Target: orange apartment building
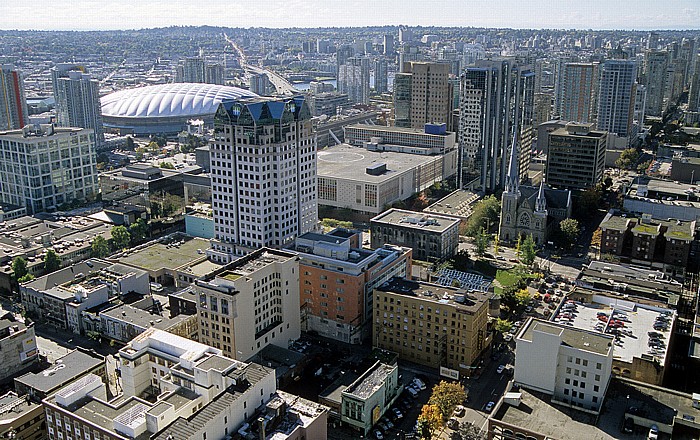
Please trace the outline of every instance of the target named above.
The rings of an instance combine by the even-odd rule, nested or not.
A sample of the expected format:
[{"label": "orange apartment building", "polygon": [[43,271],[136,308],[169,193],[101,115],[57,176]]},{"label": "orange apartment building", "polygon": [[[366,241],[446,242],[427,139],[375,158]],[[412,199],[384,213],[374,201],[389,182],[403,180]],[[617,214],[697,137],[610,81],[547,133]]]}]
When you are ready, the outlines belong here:
[{"label": "orange apartment building", "polygon": [[359,247],[359,233],[342,229],[337,229],[326,234],[308,233],[301,235],[290,249],[296,252],[300,259],[300,294],[302,327],[303,331],[315,332],[322,336],[353,344],[359,344],[371,335],[372,290],[394,277],[411,277],[412,249],[388,244],[376,250],[363,249]]}]

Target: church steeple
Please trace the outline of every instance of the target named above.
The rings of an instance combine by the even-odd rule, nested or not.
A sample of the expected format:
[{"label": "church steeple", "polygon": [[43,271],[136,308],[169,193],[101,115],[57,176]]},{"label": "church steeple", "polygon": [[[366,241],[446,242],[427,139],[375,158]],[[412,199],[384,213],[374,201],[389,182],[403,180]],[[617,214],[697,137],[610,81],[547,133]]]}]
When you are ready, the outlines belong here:
[{"label": "church steeple", "polygon": [[535,211],[538,212],[545,212],[547,208],[546,205],[546,199],[545,194],[544,181],[541,181],[537,197],[535,204]]},{"label": "church steeple", "polygon": [[508,173],[506,177],[504,192],[514,193],[518,191],[519,181],[518,158],[517,133],[518,131],[514,130],[513,137],[511,145],[510,158]]}]

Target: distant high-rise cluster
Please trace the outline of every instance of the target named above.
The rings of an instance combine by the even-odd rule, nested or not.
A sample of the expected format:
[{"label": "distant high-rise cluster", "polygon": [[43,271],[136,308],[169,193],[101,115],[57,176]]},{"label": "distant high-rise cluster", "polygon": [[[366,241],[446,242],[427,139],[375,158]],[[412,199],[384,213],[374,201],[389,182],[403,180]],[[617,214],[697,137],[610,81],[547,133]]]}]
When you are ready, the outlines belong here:
[{"label": "distant high-rise cluster", "polygon": [[21,128],[29,122],[27,106],[25,96],[23,80],[20,72],[10,64],[0,65],[0,130],[8,130]]},{"label": "distant high-rise cluster", "polygon": [[204,58],[200,57],[190,57],[186,58],[177,66],[176,75],[176,82],[195,83],[206,83],[210,84],[223,85],[225,81],[224,74],[224,66],[220,64],[206,64]]}]

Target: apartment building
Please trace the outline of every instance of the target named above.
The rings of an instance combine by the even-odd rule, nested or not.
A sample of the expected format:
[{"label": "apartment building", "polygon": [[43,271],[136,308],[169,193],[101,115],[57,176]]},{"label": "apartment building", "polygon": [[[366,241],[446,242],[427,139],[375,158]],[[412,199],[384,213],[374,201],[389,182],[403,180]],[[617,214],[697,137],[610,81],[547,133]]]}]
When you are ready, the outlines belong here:
[{"label": "apartment building", "polygon": [[337,229],[327,234],[307,233],[297,238],[294,246],[289,248],[299,255],[300,291],[302,330],[316,332],[322,336],[353,344],[359,344],[371,335],[371,324],[373,299],[372,292],[375,287],[394,277],[410,277],[412,262],[412,249],[386,245],[375,250],[369,250],[359,247],[359,233]]},{"label": "apartment building", "polygon": [[487,333],[488,312],[489,304],[487,293],[481,292],[468,292],[464,290],[434,284],[417,282],[399,278],[395,278],[375,289],[374,300],[373,344],[377,347],[396,352],[401,359],[434,368],[446,369],[457,377],[461,374],[467,377],[490,343],[490,337]]},{"label": "apartment building", "polygon": [[198,297],[197,310],[199,317],[199,341],[221,350],[226,355],[236,359],[249,359],[270,343],[286,348],[291,340],[297,340],[300,335],[299,256],[290,252],[263,248],[222,267],[194,282],[193,291]]}]

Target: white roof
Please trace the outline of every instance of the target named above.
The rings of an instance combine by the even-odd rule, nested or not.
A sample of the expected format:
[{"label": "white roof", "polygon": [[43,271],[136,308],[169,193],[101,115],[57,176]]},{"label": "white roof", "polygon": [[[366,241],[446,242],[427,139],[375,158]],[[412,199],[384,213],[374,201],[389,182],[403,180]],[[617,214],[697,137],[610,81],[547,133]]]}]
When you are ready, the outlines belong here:
[{"label": "white roof", "polygon": [[223,99],[236,99],[244,97],[257,97],[255,93],[236,87],[199,83],[174,83],[142,87],[114,92],[101,98],[102,114],[109,117],[138,118],[158,118],[188,116],[213,115]]}]

